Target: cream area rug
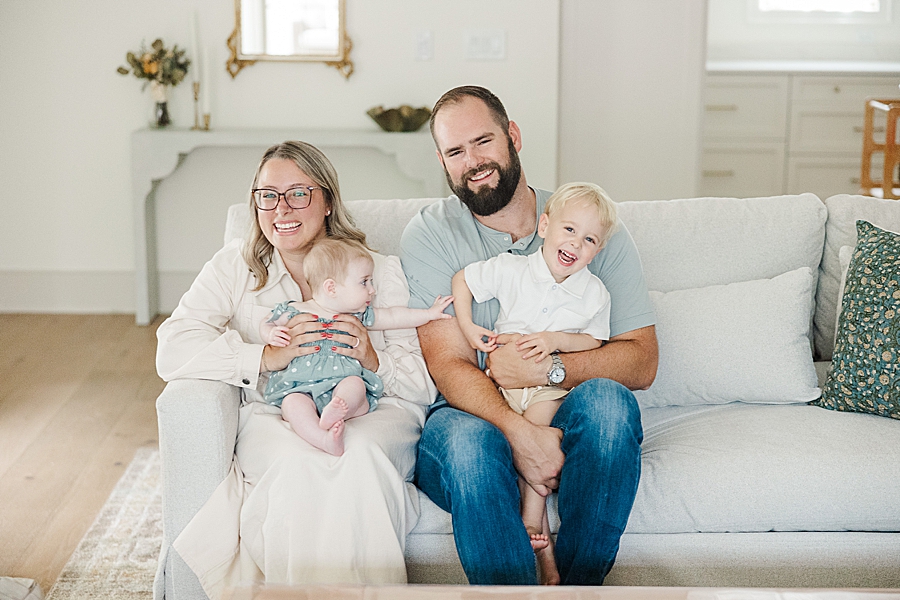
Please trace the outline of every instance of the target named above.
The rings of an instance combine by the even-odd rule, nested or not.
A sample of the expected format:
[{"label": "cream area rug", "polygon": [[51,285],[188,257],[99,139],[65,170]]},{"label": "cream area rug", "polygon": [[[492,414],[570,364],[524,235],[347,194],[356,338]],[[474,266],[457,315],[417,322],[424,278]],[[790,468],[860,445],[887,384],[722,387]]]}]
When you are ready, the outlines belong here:
[{"label": "cream area rug", "polygon": [[95,599],[138,600],[151,600],[153,583],[162,540],[161,484],[159,451],[154,448],[139,448],[134,458],[117,484],[97,518],[80,543],[47,596],[47,600],[91,600]]}]

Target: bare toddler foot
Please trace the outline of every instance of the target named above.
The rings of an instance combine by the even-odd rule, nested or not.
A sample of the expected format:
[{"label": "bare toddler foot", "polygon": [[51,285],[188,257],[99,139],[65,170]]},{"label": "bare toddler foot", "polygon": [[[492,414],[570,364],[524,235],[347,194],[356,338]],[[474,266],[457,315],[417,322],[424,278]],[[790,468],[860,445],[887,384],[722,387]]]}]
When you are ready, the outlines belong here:
[{"label": "bare toddler foot", "polygon": [[335,456],[341,456],[344,451],[344,421],[340,420],[335,423],[328,431],[324,433],[322,448],[325,452]]},{"label": "bare toddler foot", "polygon": [[542,533],[530,533],[530,540],[532,548],[535,552],[547,548],[549,544],[549,540],[548,536]]},{"label": "bare toddler foot", "polygon": [[552,544],[548,537],[546,546],[542,549],[535,551],[539,572],[539,580],[541,585],[559,585],[561,580],[555,560],[555,556]]},{"label": "bare toddler foot", "polygon": [[338,422],[344,420],[349,410],[348,406],[344,400],[334,395],[331,401],[326,405],[322,411],[319,422],[319,428],[326,430],[330,430]]}]

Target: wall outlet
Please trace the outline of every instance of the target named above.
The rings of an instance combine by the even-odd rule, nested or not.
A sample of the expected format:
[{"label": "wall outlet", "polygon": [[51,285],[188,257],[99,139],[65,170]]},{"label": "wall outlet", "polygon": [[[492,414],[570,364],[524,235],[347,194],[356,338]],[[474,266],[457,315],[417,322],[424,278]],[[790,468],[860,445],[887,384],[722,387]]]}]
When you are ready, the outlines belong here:
[{"label": "wall outlet", "polygon": [[503,29],[483,29],[481,30],[467,30],[463,32],[464,54],[466,60],[498,61],[506,60],[506,31]]}]

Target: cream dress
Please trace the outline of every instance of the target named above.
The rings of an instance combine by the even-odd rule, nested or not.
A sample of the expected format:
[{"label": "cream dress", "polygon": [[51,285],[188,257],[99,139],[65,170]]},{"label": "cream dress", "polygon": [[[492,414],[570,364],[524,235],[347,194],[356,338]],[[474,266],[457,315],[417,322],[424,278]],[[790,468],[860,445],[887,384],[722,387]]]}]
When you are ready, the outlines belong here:
[{"label": "cream dress", "polygon": [[[415,330],[368,332],[380,362],[377,373],[385,383],[385,392],[376,411],[346,422],[344,456],[335,457],[313,447],[298,437],[282,419],[280,409],[262,402],[267,376],[258,372],[263,345],[258,329],[276,304],[302,296],[276,251],[267,285],[254,293],[255,281],[240,253],[240,240],[235,240],[218,252],[204,268],[169,319],[158,330],[157,369],[164,380],[192,378],[221,380],[243,389],[234,459],[230,473],[172,545],[196,574],[208,595],[217,600],[228,586],[262,581],[284,584],[351,583],[406,583],[404,556],[405,538],[418,521],[417,495],[412,483],[416,446],[424,420],[425,409],[437,395],[422,358]],[[408,305],[406,281],[397,257],[374,255],[375,307]]]}]

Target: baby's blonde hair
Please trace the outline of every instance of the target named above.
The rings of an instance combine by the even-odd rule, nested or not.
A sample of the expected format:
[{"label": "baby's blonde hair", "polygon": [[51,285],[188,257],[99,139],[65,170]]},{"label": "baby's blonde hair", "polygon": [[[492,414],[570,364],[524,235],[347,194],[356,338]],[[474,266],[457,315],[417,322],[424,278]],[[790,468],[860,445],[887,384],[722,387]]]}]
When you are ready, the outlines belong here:
[{"label": "baby's blonde hair", "polygon": [[350,263],[358,259],[367,260],[370,264],[374,263],[371,255],[365,246],[357,240],[332,238],[322,238],[314,243],[304,258],[303,263],[303,269],[304,275],[311,289],[315,291],[328,279],[332,279],[338,282],[343,282],[347,275]]},{"label": "baby's blonde hair", "polygon": [[615,204],[604,190],[595,184],[584,182],[574,182],[560,186],[549,198],[545,206],[544,213],[551,217],[571,201],[580,201],[597,208],[599,221],[604,230],[600,244],[602,248],[618,228],[617,208]]}]

